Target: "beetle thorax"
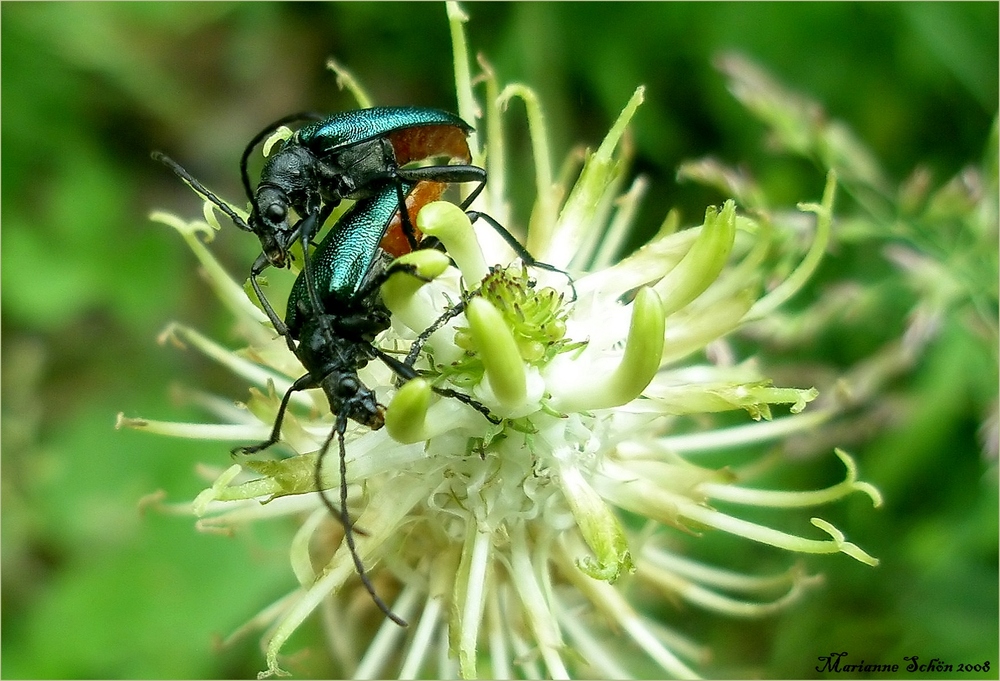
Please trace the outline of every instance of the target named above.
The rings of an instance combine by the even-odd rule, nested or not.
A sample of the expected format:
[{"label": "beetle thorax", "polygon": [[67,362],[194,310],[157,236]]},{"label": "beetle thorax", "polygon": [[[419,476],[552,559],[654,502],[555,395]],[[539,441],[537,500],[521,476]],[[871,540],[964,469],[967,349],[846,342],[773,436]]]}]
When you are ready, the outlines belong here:
[{"label": "beetle thorax", "polygon": [[375,430],[381,428],[384,424],[384,407],[379,404],[373,391],[362,383],[356,372],[345,373],[333,372],[324,377],[321,386],[327,396],[332,413],[339,415],[343,414],[349,419]]},{"label": "beetle thorax", "polygon": [[319,211],[321,204],[321,196],[318,188],[325,179],[327,174],[323,165],[308,149],[297,145],[290,145],[268,158],[262,170],[260,182],[257,191],[258,206],[262,213],[267,210],[261,200],[269,197],[261,196],[269,191],[272,195],[277,192],[283,192],[287,202],[302,217]]},{"label": "beetle thorax", "polygon": [[383,139],[374,139],[346,147],[335,155],[325,160],[329,169],[337,176],[336,191],[340,198],[359,199],[374,195],[393,174],[396,169],[396,162],[390,145]]}]

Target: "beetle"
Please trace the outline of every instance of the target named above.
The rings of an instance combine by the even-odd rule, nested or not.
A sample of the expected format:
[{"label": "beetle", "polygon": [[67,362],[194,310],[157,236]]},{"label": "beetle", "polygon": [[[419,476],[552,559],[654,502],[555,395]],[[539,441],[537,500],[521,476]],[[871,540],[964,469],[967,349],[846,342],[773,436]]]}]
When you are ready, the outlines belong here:
[{"label": "beetle", "polygon": [[[473,129],[458,116],[439,109],[407,106],[403,107],[379,107],[341,112],[312,122],[297,130],[265,163],[256,189],[251,190],[247,163],[253,146],[272,130],[292,120],[313,118],[315,114],[299,114],[276,121],[253,139],[241,158],[241,178],[252,204],[250,226],[261,241],[265,257],[276,266],[283,266],[288,247],[301,230],[302,219],[342,200],[364,198],[379,192],[386,183],[396,186],[399,205],[403,205],[402,183],[426,180],[451,183],[478,182],[477,186],[461,206],[469,207],[486,183],[486,170],[472,164],[467,138]],[[428,160],[436,156],[458,161],[460,165],[435,165],[416,168],[404,168],[409,163]],[[406,210],[402,214],[404,231],[413,227]],[[295,225],[289,224],[290,207],[301,217]]]},{"label": "beetle", "polygon": [[[288,250],[297,238],[302,243],[307,293],[316,305],[316,289],[310,280],[313,271],[308,265],[310,242],[342,199],[361,199],[380,193],[386,185],[394,188],[398,205],[402,207],[402,230],[412,250],[417,244],[417,237],[404,201],[403,182],[415,183],[425,180],[448,183],[478,182],[477,186],[462,203],[463,208],[470,206],[486,184],[486,170],[472,164],[467,136],[473,129],[458,116],[439,109],[409,106],[401,107],[379,107],[341,112],[324,118],[316,114],[305,113],[282,117],[255,135],[245,149],[240,161],[241,179],[252,209],[246,222],[178,164],[158,151],[152,156],[171,168],[173,172],[222,210],[241,229],[258,235],[263,251],[251,267],[251,283],[272,323],[279,319],[264,298],[256,278],[269,265],[284,267],[289,265]],[[303,120],[308,121],[267,158],[256,188],[252,188],[248,168],[250,155],[257,144],[282,125]],[[404,168],[407,164],[442,157],[457,160],[459,164]],[[290,221],[291,209],[300,217],[293,225]]]},{"label": "beetle", "polygon": [[[282,397],[269,438],[259,444],[234,448],[232,453],[253,454],[279,442],[283,419],[293,392],[316,388],[323,389],[336,422],[318,455],[315,473],[315,487],[328,510],[344,524],[346,541],[361,581],[379,608],[399,626],[407,626],[376,594],[355,547],[354,527],[347,508],[345,432],[349,419],[374,430],[383,428],[385,408],[359,377],[357,372],[375,358],[381,360],[404,382],[417,377],[412,358],[403,363],[372,344],[378,334],[390,327],[390,315],[380,298],[380,286],[396,273],[407,272],[417,277],[412,265],[390,264],[393,258],[380,247],[384,237],[400,220],[404,208],[416,213],[423,204],[437,199],[445,188],[442,183],[403,183],[400,188],[405,198],[401,208],[396,186],[385,186],[379,194],[357,201],[320,243],[308,265],[319,293],[320,307],[316,308],[307,292],[305,269],[296,278],[289,298],[282,333],[298,341],[293,350],[308,373],[295,380]],[[336,508],[323,492],[322,465],[334,437],[338,439],[340,467],[340,509]],[[450,389],[434,387],[436,393],[470,404],[493,423],[501,422],[485,406],[468,396]],[[441,326],[455,314],[448,312],[434,328]],[[314,212],[306,221],[319,219]]]}]

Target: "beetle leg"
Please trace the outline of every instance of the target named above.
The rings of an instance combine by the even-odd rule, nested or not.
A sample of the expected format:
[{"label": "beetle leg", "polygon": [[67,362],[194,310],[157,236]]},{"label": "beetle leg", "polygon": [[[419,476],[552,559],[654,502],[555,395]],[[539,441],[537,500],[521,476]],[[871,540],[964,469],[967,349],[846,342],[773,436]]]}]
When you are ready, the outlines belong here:
[{"label": "beetle leg", "polygon": [[256,445],[236,447],[230,451],[234,455],[238,453],[249,454],[264,450],[280,441],[281,427],[292,393],[312,388],[318,387],[311,375],[307,373],[295,381],[285,393],[280,404],[270,436],[267,440]]},{"label": "beetle leg", "polygon": [[[452,398],[470,406],[481,413],[490,422],[497,425],[503,420],[496,416],[484,405],[470,396],[452,389],[431,386],[432,391],[442,396]],[[411,366],[400,361],[376,347],[372,347],[376,356],[388,366],[404,383],[420,376],[418,372]]]},{"label": "beetle leg", "polygon": [[262,253],[254,263],[251,269],[250,278],[251,285],[265,313],[275,329],[276,333],[285,337],[290,350],[294,353],[296,349],[295,344],[289,334],[287,327],[275,311],[261,289],[257,277],[270,263],[265,254]]},{"label": "beetle leg", "polygon": [[403,233],[406,238],[411,251],[420,248],[416,236],[416,230],[409,214],[409,210],[406,204],[406,198],[403,192],[403,182],[398,180],[395,184]]},{"label": "beetle leg", "polygon": [[410,349],[403,363],[409,366],[413,366],[423,347],[432,334],[444,326],[452,319],[456,317],[464,311],[466,306],[466,300],[463,299],[448,309],[429,327],[422,332],[411,345]]},{"label": "beetle leg", "polygon": [[561,274],[567,278],[573,294],[570,303],[577,299],[575,284],[569,273],[554,266],[538,260],[527,251],[510,232],[491,216],[485,213],[477,211],[466,211],[472,223],[481,218],[491,226],[494,230],[508,245],[522,261],[529,267],[541,269]]},{"label": "beetle leg", "polygon": [[[298,236],[303,252],[303,273],[307,297],[311,308],[316,315],[325,320],[324,310],[315,282],[309,250],[309,246],[314,236],[322,223],[323,213],[330,214],[325,205],[319,213],[312,213],[301,221],[297,226]],[[332,331],[323,321],[324,329],[329,330],[328,337],[332,337]]]},{"label": "beetle leg", "polygon": [[432,279],[419,274],[415,265],[403,263],[393,263],[390,267],[374,276],[360,289],[356,292],[355,297],[360,300],[365,300],[372,295],[390,278],[395,274],[406,273],[422,281],[429,283]]},{"label": "beetle leg", "polygon": [[431,181],[453,184],[476,182],[477,186],[472,192],[459,206],[464,210],[468,208],[484,189],[487,177],[486,170],[480,167],[472,165],[440,165],[399,169],[394,172],[399,179],[412,182]]}]

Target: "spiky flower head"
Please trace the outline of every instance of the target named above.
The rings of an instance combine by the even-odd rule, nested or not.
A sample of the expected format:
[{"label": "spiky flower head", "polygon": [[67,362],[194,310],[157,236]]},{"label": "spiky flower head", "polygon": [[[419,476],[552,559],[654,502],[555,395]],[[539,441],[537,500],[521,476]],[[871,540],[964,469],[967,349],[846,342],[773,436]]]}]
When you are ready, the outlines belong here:
[{"label": "spiky flower head", "polygon": [[[501,89],[485,62],[486,121],[473,101],[460,9],[449,4],[461,116],[486,131],[488,189],[474,208],[506,222],[501,112],[514,97],[525,103],[534,152],[537,197],[525,243],[535,259],[552,267],[526,265],[481,219],[476,225],[454,203],[430,203],[416,216],[419,229],[444,243],[449,257],[431,249],[404,256],[422,277],[394,276],[381,290],[394,325],[375,342],[388,352],[407,353],[415,339],[426,340],[414,364],[422,376],[401,384],[386,366],[374,361],[358,373],[387,406],[385,429],[348,428],[346,446],[347,484],[359,555],[393,611],[411,623],[405,630],[368,612],[340,526],[320,502],[314,480],[318,456],[334,421],[321,390],[295,394],[281,434],[285,458],[239,459],[183,510],[195,513],[200,529],[227,530],[264,518],[291,517],[299,524],[288,553],[296,585],[247,626],[265,628],[266,675],[279,674],[288,637],[318,609],[335,625],[329,643],[346,676],[535,677],[666,675],[691,678],[707,652],[653,617],[653,609],[630,598],[639,587],[707,609],[742,617],[767,614],[794,601],[815,579],[796,566],[783,575],[741,575],[684,558],[677,535],[717,531],[797,553],[846,553],[867,564],[877,563],[827,522],[813,517],[817,537],[800,537],[740,517],[740,507],[804,509],[860,491],[879,503],[878,491],[859,481],[851,457],[838,451],[848,473],[842,484],[805,493],[747,487],[741,469],[701,464],[699,455],[773,440],[816,426],[830,413],[802,411],[818,394],[811,388],[777,387],[752,362],[707,361],[719,339],[774,309],[801,287],[822,256],[832,220],[835,180],[831,175],[820,203],[799,206],[815,219],[811,245],[791,270],[768,270],[780,225],[738,211],[733,201],[706,209],[703,224],[680,231],[673,213],[653,240],[625,259],[616,258],[646,184],[639,178],[622,193],[627,167],[620,141],[644,94],[639,87],[574,182],[553,179],[538,95],[521,84]],[[122,418],[122,424],[168,434],[242,442],[266,438],[281,396],[303,369],[247,295],[219,266],[199,237],[219,227],[209,208],[203,221],[187,222],[159,212],[152,217],[182,233],[237,320],[249,346],[233,353],[189,328],[172,324],[169,336],[199,348],[254,384],[244,412],[218,407],[227,424],[195,425]],[[746,426],[710,429],[704,416],[740,409],[751,418]],[[433,389],[457,392],[486,407],[493,420],[467,402],[434,394]],[[336,489],[341,483],[336,466],[324,466],[323,488]],[[771,420],[776,406],[784,405],[791,415]],[[280,272],[267,292],[278,299]],[[473,136],[474,163],[485,158]],[[368,98],[350,81],[362,106]]]}]

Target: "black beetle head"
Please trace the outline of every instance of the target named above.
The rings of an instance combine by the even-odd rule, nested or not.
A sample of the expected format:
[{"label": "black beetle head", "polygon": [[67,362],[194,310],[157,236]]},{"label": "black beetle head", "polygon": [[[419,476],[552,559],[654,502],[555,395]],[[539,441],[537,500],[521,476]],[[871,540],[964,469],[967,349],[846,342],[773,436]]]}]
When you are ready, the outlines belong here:
[{"label": "black beetle head", "polygon": [[290,206],[286,194],[278,188],[270,185],[263,184],[256,190],[255,205],[251,213],[249,222],[251,229],[259,238],[264,252],[271,264],[277,267],[284,267],[286,263],[288,240],[291,230],[288,222]]},{"label": "black beetle head", "polygon": [[373,430],[380,429],[384,424],[384,416],[385,408],[379,404],[373,391],[363,384],[355,372],[334,372],[325,377],[323,384],[323,388],[327,395],[332,411],[338,415],[342,413],[348,418]]},{"label": "black beetle head", "polygon": [[257,234],[270,262],[276,266],[284,266],[293,227],[289,223],[291,209],[302,218],[317,213],[321,207],[321,191],[317,178],[319,162],[311,152],[299,145],[291,144],[269,157],[262,170],[260,180],[255,193],[253,210],[250,222],[251,229]]},{"label": "black beetle head", "polygon": [[257,192],[259,196],[262,187],[270,187],[282,191],[288,203],[303,217],[319,208],[321,190],[320,186],[324,181],[323,164],[307,149],[298,145],[290,145],[268,158],[262,170]]}]

